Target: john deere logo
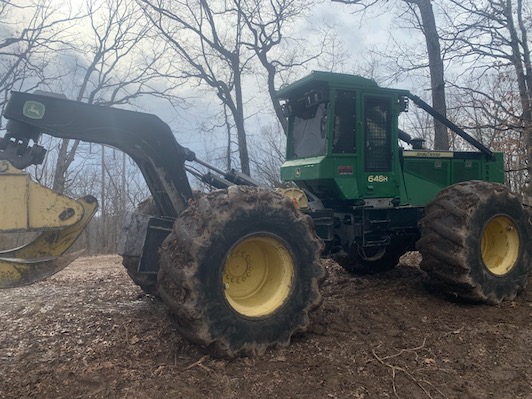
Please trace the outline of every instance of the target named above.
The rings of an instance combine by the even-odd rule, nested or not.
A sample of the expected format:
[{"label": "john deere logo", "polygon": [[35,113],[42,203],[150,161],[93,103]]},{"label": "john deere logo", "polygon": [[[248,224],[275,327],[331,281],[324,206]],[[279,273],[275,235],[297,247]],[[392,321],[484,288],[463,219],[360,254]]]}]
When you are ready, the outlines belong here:
[{"label": "john deere logo", "polygon": [[26,101],[23,107],[23,115],[29,118],[34,119],[41,119],[44,117],[45,111],[45,107],[42,103],[34,101]]}]

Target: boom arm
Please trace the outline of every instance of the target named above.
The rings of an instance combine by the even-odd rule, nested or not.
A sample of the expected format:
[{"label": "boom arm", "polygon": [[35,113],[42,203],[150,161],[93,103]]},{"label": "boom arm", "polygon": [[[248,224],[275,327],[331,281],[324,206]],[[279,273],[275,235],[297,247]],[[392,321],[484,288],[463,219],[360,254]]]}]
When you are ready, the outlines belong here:
[{"label": "boom arm", "polygon": [[192,198],[192,191],[186,175],[184,162],[195,160],[195,154],[177,143],[168,125],[155,115],[87,104],[46,95],[13,92],[4,112],[4,117],[8,120],[6,137],[0,139],[0,158],[13,161],[24,156],[34,159],[28,163],[39,163],[44,155],[36,144],[33,149],[28,146],[29,139],[37,142],[41,132],[60,138],[78,140],[108,145],[125,152],[137,163],[144,177],[162,216],[175,217],[187,207],[188,200]]},{"label": "boom arm", "polygon": [[[193,152],[177,143],[168,125],[154,115],[87,104],[48,94],[13,92],[4,112],[7,123],[5,136],[0,138],[0,192],[3,196],[0,208],[0,232],[15,231],[41,231],[40,235],[31,242],[19,248],[0,252],[0,288],[17,287],[39,281],[54,274],[65,267],[81,253],[61,257],[81,233],[97,210],[97,200],[90,196],[73,200],[32,182],[30,176],[20,170],[43,161],[46,151],[38,142],[41,134],[45,133],[55,137],[109,145],[125,152],[136,162],[144,177],[159,211],[156,216],[141,220],[139,225],[126,222],[122,232],[124,256],[139,256],[144,253],[138,266],[139,272],[152,273],[158,266],[157,250],[173,222],[187,206],[192,197],[192,191],[187,178],[187,171],[213,187],[224,188],[234,184],[259,185],[252,178],[234,170],[224,172],[209,164],[198,160]],[[185,166],[185,161],[194,161],[213,171],[205,174],[190,166]],[[138,237],[143,234],[144,242],[139,242]]]},{"label": "boom arm", "polygon": [[493,152],[473,137],[460,128],[445,117],[420,98],[418,96],[408,93],[407,95],[416,105],[424,110],[432,116],[465,140],[487,156],[489,159],[494,160],[495,158]]}]

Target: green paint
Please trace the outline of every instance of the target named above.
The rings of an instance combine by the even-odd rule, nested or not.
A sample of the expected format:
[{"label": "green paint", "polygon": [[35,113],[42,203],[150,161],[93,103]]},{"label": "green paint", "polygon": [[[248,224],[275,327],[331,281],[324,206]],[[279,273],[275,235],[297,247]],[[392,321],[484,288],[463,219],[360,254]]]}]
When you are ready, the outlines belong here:
[{"label": "green paint", "polygon": [[[504,183],[503,155],[496,152],[494,162],[479,152],[462,152],[418,150],[402,150],[398,145],[398,119],[403,97],[407,92],[403,90],[380,88],[374,81],[356,76],[322,72],[316,72],[278,91],[278,97],[287,100],[291,112],[287,137],[287,159],[281,168],[281,179],[293,181],[300,186],[314,193],[318,198],[338,205],[341,200],[347,207],[366,199],[393,198],[395,206],[423,206],[430,201],[445,187],[465,180],[481,180]],[[341,153],[337,144],[342,140],[344,132],[351,134],[351,139]],[[343,121],[347,118],[351,118],[347,124]]]}]

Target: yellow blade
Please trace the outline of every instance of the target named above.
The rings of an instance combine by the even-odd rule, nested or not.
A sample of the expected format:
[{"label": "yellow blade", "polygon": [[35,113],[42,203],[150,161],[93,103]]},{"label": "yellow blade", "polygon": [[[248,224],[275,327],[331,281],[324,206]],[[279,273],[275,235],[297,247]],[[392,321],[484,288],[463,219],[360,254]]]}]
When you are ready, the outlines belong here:
[{"label": "yellow blade", "polygon": [[66,252],[79,236],[96,212],[97,202],[93,196],[86,196],[77,200],[82,206],[84,211],[81,219],[76,223],[61,230],[46,231],[40,234],[36,239],[24,246],[15,249],[0,252],[0,288],[12,288],[31,284],[42,280],[56,273],[64,268],[82,254],[83,250],[60,258],[57,258]]},{"label": "yellow blade", "polygon": [[33,181],[29,174],[14,167],[7,161],[0,160],[0,213],[0,232],[8,232],[25,231],[56,230],[73,225],[81,219],[84,209],[80,203],[62,194],[56,192]]},{"label": "yellow blade", "polygon": [[32,284],[43,280],[49,277],[63,269],[82,254],[84,249],[75,253],[59,257],[36,259],[0,258],[0,288],[14,288]]}]

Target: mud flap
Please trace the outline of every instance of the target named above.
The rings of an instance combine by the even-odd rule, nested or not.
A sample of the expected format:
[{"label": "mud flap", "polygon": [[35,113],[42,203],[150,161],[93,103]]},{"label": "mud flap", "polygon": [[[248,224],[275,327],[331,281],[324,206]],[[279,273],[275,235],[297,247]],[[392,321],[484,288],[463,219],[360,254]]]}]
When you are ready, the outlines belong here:
[{"label": "mud flap", "polygon": [[159,249],[166,238],[171,231],[175,220],[172,218],[164,218],[152,216],[137,212],[132,212],[127,214],[122,228],[118,246],[118,254],[124,257],[139,257],[139,263],[135,269],[135,273],[148,274],[157,275],[159,268]]}]

